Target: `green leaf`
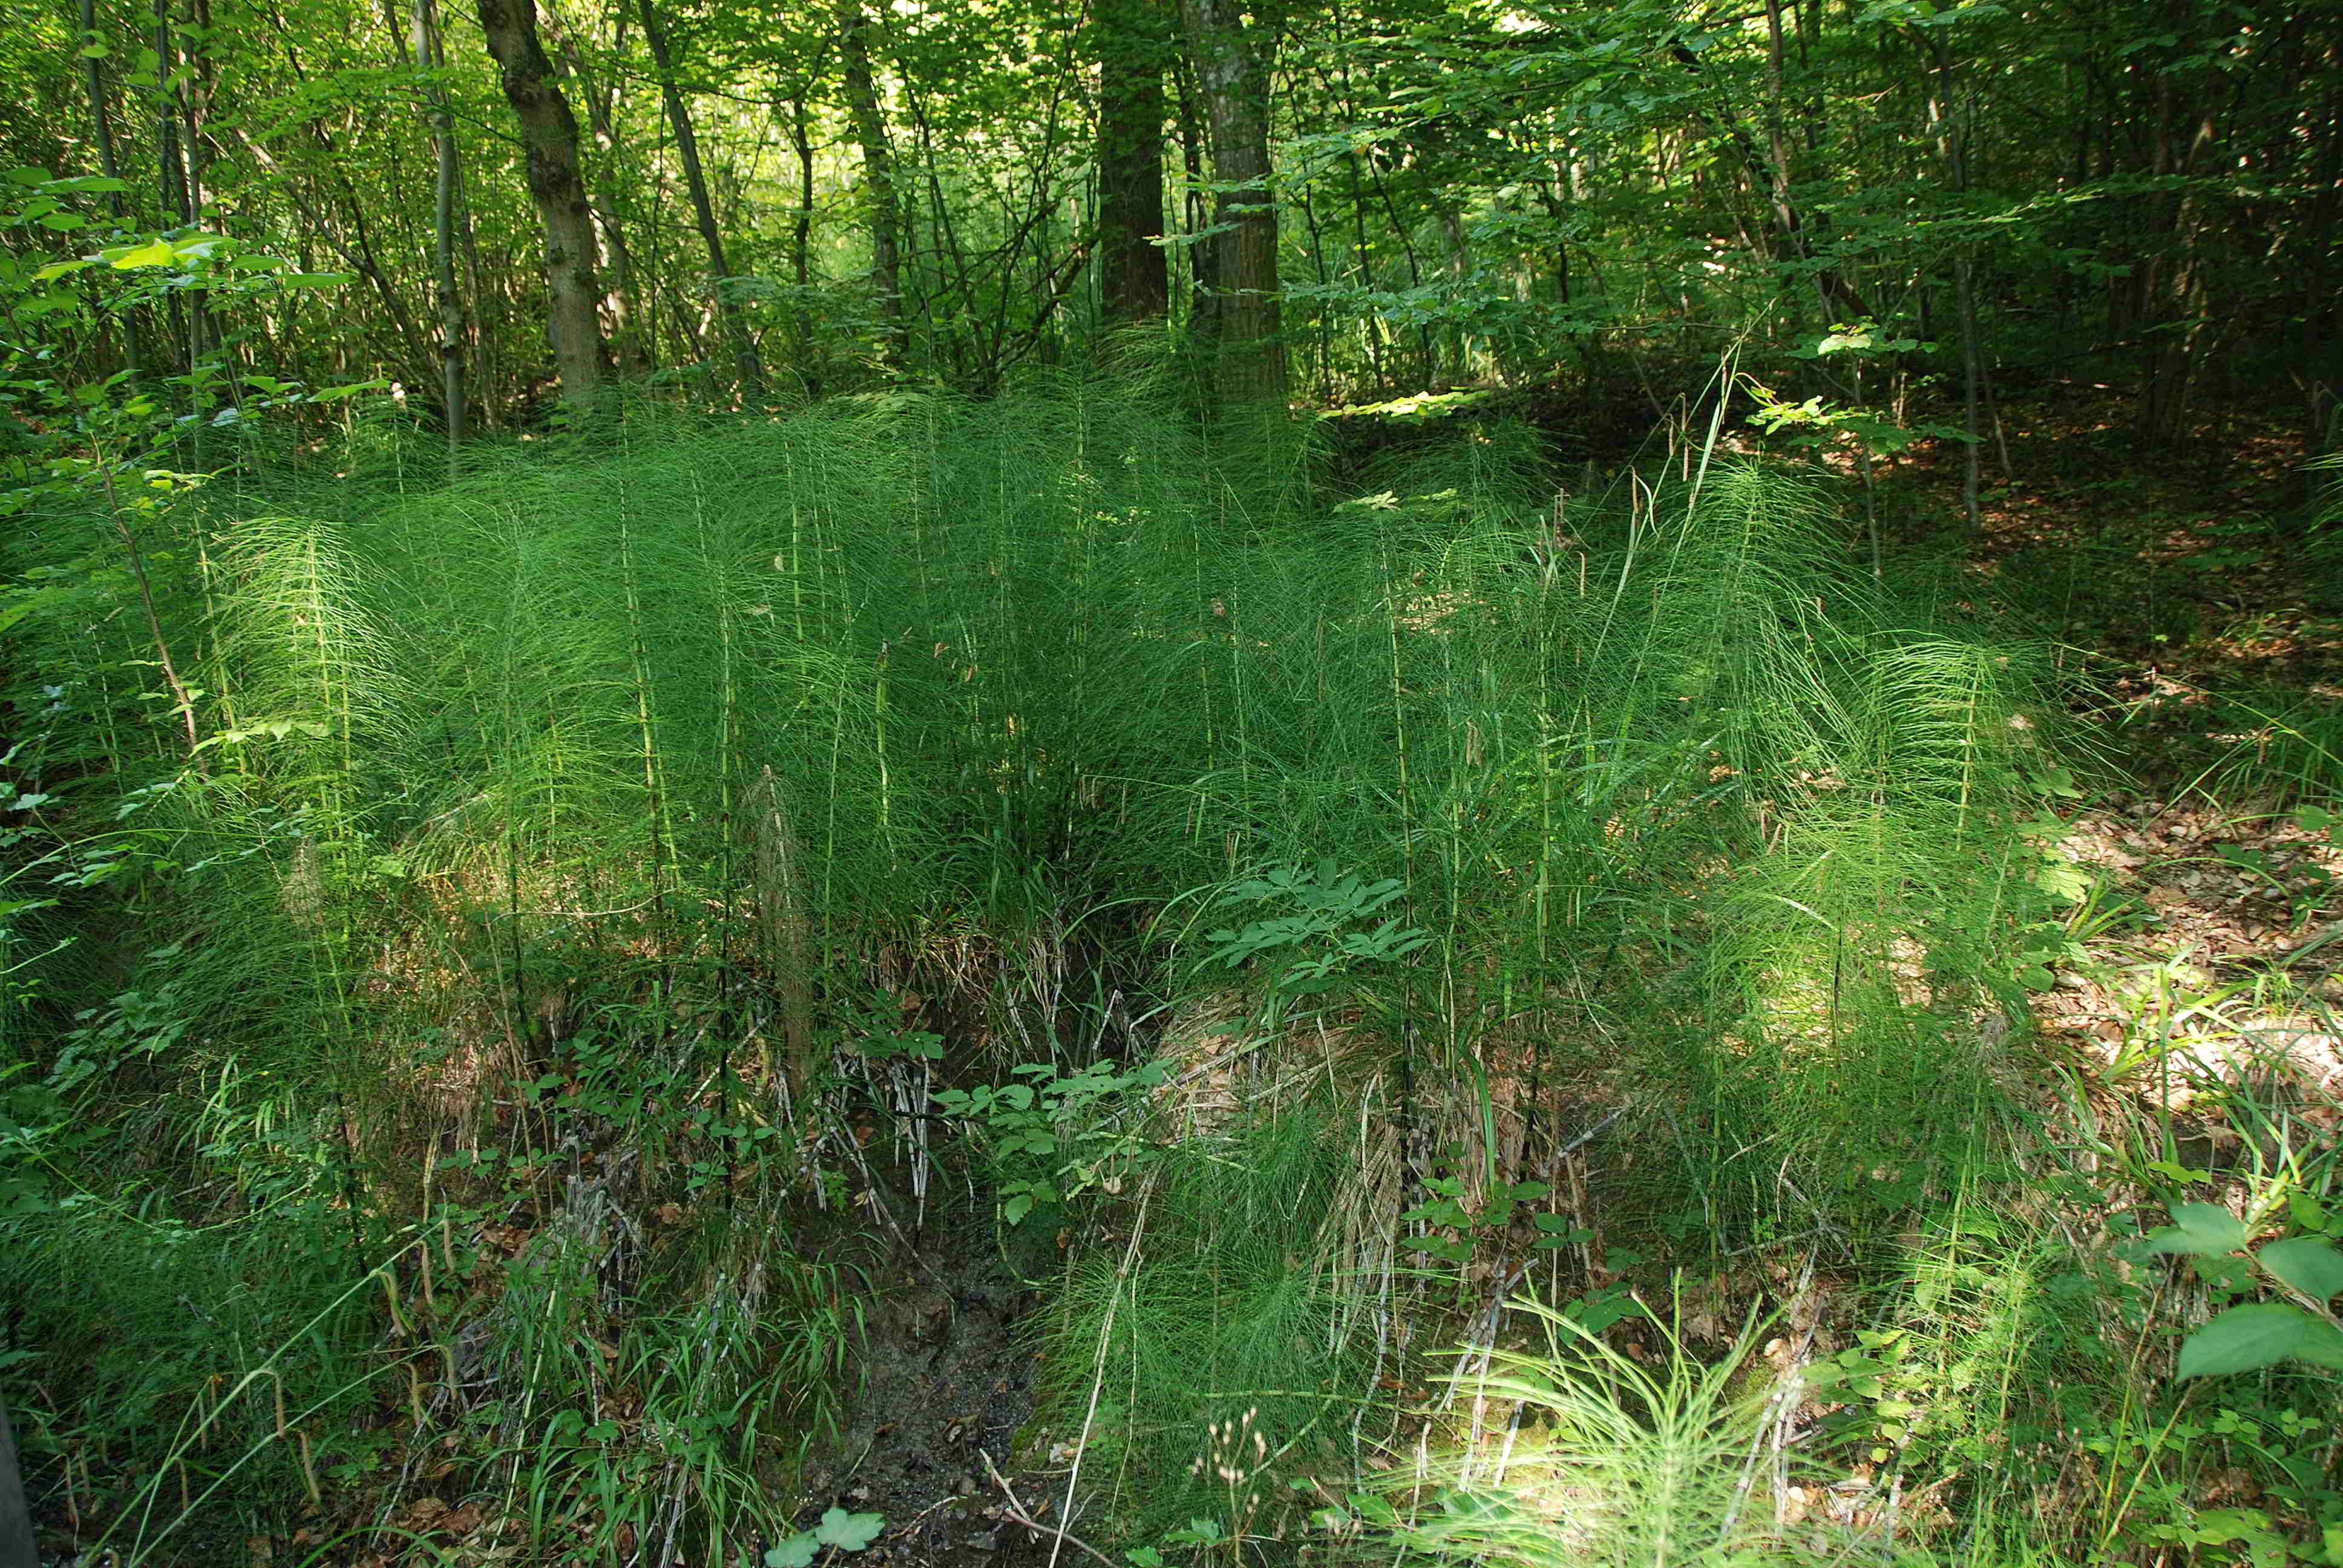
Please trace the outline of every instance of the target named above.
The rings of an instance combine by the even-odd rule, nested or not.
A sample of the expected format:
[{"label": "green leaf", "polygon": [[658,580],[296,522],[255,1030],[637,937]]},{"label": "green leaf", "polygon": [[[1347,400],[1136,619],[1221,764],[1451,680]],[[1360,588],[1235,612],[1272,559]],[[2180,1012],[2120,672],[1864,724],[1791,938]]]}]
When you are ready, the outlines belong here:
[{"label": "green leaf", "polygon": [[850,1552],[859,1552],[869,1546],[884,1529],[884,1516],[876,1513],[848,1513],[844,1510],[834,1507],[827,1510],[812,1533],[819,1543]]},{"label": "green leaf", "polygon": [[767,1568],[809,1568],[819,1553],[819,1547],[811,1532],[800,1533],[768,1550],[762,1558]]},{"label": "green leaf", "polygon": [[119,270],[177,265],[178,252],[168,239],[157,239],[144,246],[131,248],[111,256],[111,266]]},{"label": "green leaf", "polygon": [[2280,1282],[2307,1296],[2322,1301],[2343,1292],[2343,1254],[2328,1241],[2312,1237],[2295,1237],[2265,1246],[2257,1255],[2257,1261]]},{"label": "green leaf", "polygon": [[2149,1253],[2182,1253],[2198,1255],[2217,1255],[2241,1250],[2251,1237],[2247,1226],[2226,1210],[2211,1203],[2193,1202],[2174,1205],[2171,1211],[2175,1224],[2150,1233],[2146,1251]]},{"label": "green leaf", "polygon": [[2224,1375],[2263,1369],[2290,1359],[2343,1369],[2343,1330],[2288,1303],[2267,1302],[2232,1308],[2219,1314],[2184,1342],[2177,1372],[2180,1378]]}]

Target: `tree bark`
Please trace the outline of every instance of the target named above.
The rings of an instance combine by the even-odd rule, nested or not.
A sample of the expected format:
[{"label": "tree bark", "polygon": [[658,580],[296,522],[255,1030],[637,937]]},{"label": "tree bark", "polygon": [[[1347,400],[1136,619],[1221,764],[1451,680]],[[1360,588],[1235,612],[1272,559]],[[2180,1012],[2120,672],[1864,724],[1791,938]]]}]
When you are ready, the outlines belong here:
[{"label": "tree bark", "polygon": [[[107,179],[120,180],[121,173],[100,55],[85,53],[81,58],[94,138],[99,156],[100,173]],[[80,0],[81,42],[85,48],[103,46],[106,42],[99,25],[95,0]],[[116,191],[109,196],[109,207],[118,219],[126,216],[126,206],[123,193]]]},{"label": "tree bark", "polygon": [[[434,82],[427,89],[436,161],[434,223],[435,295],[439,322],[439,359],[443,416],[451,467],[468,433],[464,338],[465,319],[456,273],[457,215],[459,166],[452,109],[444,87]],[[427,72],[445,64],[437,32],[435,0],[415,0],[412,19],[412,48],[417,70]]]},{"label": "tree bark", "polygon": [[599,195],[588,186],[588,205],[608,264],[609,287],[602,301],[601,317],[621,376],[646,377],[654,367],[657,324],[656,295],[639,287],[627,234],[633,214],[620,210],[623,168],[616,110],[617,86],[595,83],[573,36],[558,39],[565,69],[582,95],[604,184]]},{"label": "tree bark", "polygon": [[548,288],[548,332],[565,405],[575,413],[589,412],[598,401],[604,355],[598,314],[599,293],[596,239],[581,166],[578,127],[568,100],[554,79],[540,42],[535,0],[477,0],[490,54],[500,67],[504,92],[522,126],[528,190],[543,227],[545,268]]},{"label": "tree bark", "polygon": [[864,200],[872,249],[871,276],[878,294],[880,317],[888,336],[884,355],[890,364],[900,363],[902,343],[902,294],[899,206],[891,144],[877,93],[869,45],[870,21],[858,0],[840,0],[835,14],[850,112],[863,159]]},{"label": "tree bark", "polygon": [[722,235],[711,200],[689,108],[675,77],[672,55],[653,0],[639,0],[639,12],[659,75],[664,107],[672,130],[698,226],[709,257],[710,297],[732,351],[737,375],[744,399],[752,401],[763,396],[766,374],[739,301],[728,286],[732,274],[726,257]]},{"label": "tree bark", "polygon": [[1098,8],[1100,80],[1097,145],[1100,283],[1103,317],[1110,327],[1162,318],[1170,312],[1169,272],[1161,240],[1165,228],[1162,154],[1165,115],[1163,73],[1168,32],[1160,0],[1101,0]]},{"label": "tree bark", "polygon": [[[169,0],[154,0],[155,97],[158,196],[166,223],[176,228],[192,223],[176,105],[167,84],[177,65]],[[172,289],[166,299],[171,352],[184,352],[190,338],[182,291]],[[193,370],[191,359],[183,367]]]},{"label": "tree bark", "polygon": [[0,1568],[40,1568],[36,1538],[22,1480],[18,1449],[6,1408],[0,1404]]},{"label": "tree bark", "polygon": [[1280,335],[1278,216],[1270,183],[1268,55],[1274,25],[1259,17],[1247,24],[1239,0],[1182,0],[1182,10],[1208,128],[1214,183],[1218,187],[1209,272],[1217,294],[1209,314],[1219,359],[1217,387],[1222,399],[1231,407],[1283,403],[1287,372]]},{"label": "tree bark", "polygon": [[[97,55],[83,55],[84,80],[101,176],[107,179],[121,182],[122,175],[101,59]],[[122,317],[125,365],[136,376],[143,376],[146,367],[136,316],[126,310]],[[81,42],[85,47],[103,45],[106,41],[99,26],[96,0],[80,0]],[[128,206],[124,191],[109,192],[108,207],[118,223],[127,222]]]}]

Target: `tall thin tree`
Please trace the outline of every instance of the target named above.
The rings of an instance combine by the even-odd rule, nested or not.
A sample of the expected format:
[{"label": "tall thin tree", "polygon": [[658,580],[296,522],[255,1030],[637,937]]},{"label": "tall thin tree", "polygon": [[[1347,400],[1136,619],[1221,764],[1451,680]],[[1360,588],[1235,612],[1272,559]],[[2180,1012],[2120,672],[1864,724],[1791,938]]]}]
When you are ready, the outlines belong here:
[{"label": "tall thin tree", "polygon": [[422,74],[435,152],[434,276],[439,330],[438,347],[443,417],[451,466],[468,436],[468,420],[465,353],[465,317],[456,273],[458,198],[460,172],[452,106],[445,87],[434,74],[446,64],[437,25],[436,0],[415,0],[411,20],[411,45],[417,69]]},{"label": "tall thin tree", "polygon": [[871,24],[858,0],[839,0],[835,15],[851,117],[863,158],[863,199],[871,242],[871,273],[888,339],[885,352],[890,362],[899,362],[902,349],[902,293],[899,206],[892,146],[877,88],[869,40]]},{"label": "tall thin tree", "polygon": [[687,190],[709,260],[709,283],[712,302],[732,351],[737,377],[744,397],[753,401],[764,392],[765,373],[753,337],[734,289],[722,234],[706,179],[699,143],[685,98],[677,81],[673,55],[654,0],[639,0],[639,12],[658,72],[664,106],[686,181]]}]

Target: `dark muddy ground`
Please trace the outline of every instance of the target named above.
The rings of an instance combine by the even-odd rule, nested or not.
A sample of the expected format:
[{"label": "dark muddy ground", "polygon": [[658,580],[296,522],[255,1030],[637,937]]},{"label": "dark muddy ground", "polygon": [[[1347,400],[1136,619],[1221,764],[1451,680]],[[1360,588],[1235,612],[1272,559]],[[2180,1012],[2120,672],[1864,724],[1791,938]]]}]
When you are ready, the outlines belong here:
[{"label": "dark muddy ground", "polygon": [[[904,1236],[915,1251],[894,1247],[869,1308],[864,1396],[831,1456],[809,1470],[805,1480],[815,1504],[806,1521],[830,1505],[882,1514],[886,1531],[854,1563],[855,1568],[1025,1568],[1048,1563],[1054,1538],[1012,1518],[1017,1512],[1047,1525],[1057,1522],[1040,1483],[1017,1474],[1016,1437],[1031,1416],[1037,1362],[1028,1315],[1037,1296],[1011,1272],[994,1247],[990,1202],[977,1199]],[[999,1478],[1007,1478],[1018,1499],[1013,1509]],[[1069,1545],[1061,1560],[1081,1561],[1082,1553]]]}]

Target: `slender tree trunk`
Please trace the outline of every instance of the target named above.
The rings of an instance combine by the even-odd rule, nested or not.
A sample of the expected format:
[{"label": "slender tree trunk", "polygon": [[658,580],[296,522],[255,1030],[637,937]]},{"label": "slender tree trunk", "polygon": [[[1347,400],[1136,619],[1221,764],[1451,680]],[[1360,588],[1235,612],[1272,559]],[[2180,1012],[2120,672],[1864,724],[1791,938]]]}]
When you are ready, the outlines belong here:
[{"label": "slender tree trunk", "polygon": [[1098,10],[1100,75],[1097,163],[1100,189],[1099,232],[1100,283],[1103,317],[1109,326],[1159,319],[1169,312],[1169,274],[1161,239],[1165,230],[1162,150],[1166,104],[1162,78],[1168,29],[1161,0],[1100,0]]},{"label": "slender tree trunk", "polygon": [[[84,76],[93,138],[98,151],[100,173],[106,179],[120,182],[122,176],[101,56],[93,53],[83,55]],[[144,374],[145,357],[136,317],[126,310],[122,316],[125,365],[135,375]],[[96,0],[80,0],[81,43],[85,48],[104,46],[106,42],[100,30]],[[117,223],[126,222],[128,206],[125,192],[118,189],[108,194],[108,207]]]},{"label": "slender tree trunk", "polygon": [[[94,139],[98,152],[100,171],[105,177],[117,181],[122,177],[100,55],[83,55],[84,77]],[[79,0],[81,42],[85,47],[101,48],[107,45],[99,26],[96,0]],[[118,219],[126,215],[126,203],[123,194],[117,191],[109,196],[109,207]]]},{"label": "slender tree trunk", "polygon": [[154,0],[155,51],[157,58],[155,103],[158,156],[159,196],[163,211],[175,225],[184,225],[193,221],[180,130],[180,118],[169,83],[178,68],[170,0]]},{"label": "slender tree trunk", "polygon": [[1287,373],[1280,336],[1277,209],[1270,186],[1268,54],[1275,25],[1258,15],[1248,24],[1240,0],[1182,0],[1182,9],[1209,131],[1214,184],[1219,187],[1214,220],[1212,278],[1219,296],[1211,313],[1220,359],[1218,390],[1231,406],[1283,403]]},{"label": "slender tree trunk", "polygon": [[816,191],[816,157],[811,136],[810,116],[806,95],[801,92],[790,101],[789,137],[798,167],[798,203],[791,220],[790,254],[793,284],[801,291],[810,286],[810,236]]},{"label": "slender tree trunk", "polygon": [[[1972,531],[1982,529],[1980,500],[1981,434],[1980,415],[1983,367],[1974,283],[1974,245],[1965,238],[1956,245],[1953,260],[1963,369],[1963,413],[1965,443],[1963,479],[1964,510]],[[1933,84],[1926,109],[1946,178],[1956,192],[1966,193],[1970,186],[1967,156],[1961,128],[1954,123],[1952,57],[1941,36],[1932,35],[1927,39]]]},{"label": "slender tree trunk", "polygon": [[817,165],[811,129],[811,114],[808,100],[809,83],[789,97],[789,113],[786,129],[797,166],[797,200],[790,220],[789,254],[791,277],[795,291],[788,316],[796,375],[807,396],[820,397],[821,386],[813,348],[812,307],[809,297],[812,272],[810,240],[816,195]]},{"label": "slender tree trunk", "polygon": [[[192,222],[176,113],[167,84],[177,65],[169,0],[155,0],[153,14],[155,23],[154,49],[156,56],[155,100],[160,204],[166,224],[181,227]],[[174,289],[167,297],[166,310],[172,352],[183,350],[187,343],[186,312],[181,292]]]},{"label": "slender tree trunk", "polygon": [[534,0],[478,0],[478,10],[490,53],[500,67],[504,92],[522,126],[528,188],[545,235],[544,261],[548,287],[548,330],[565,405],[577,414],[590,411],[598,400],[604,355],[598,312],[600,292],[596,240],[581,166],[578,123],[542,50]]},{"label": "slender tree trunk", "polygon": [[[210,142],[206,133],[214,83],[214,68],[206,43],[215,30],[208,0],[189,0],[189,21],[196,45],[188,51],[188,67],[180,74],[180,109],[182,114],[188,221],[200,224],[204,217]],[[219,345],[222,334],[215,321],[206,291],[193,292],[193,356],[202,357]],[[233,381],[222,383],[232,389]]]},{"label": "slender tree trunk", "polygon": [[903,344],[903,312],[899,206],[892,147],[878,95],[869,45],[870,23],[858,0],[839,0],[836,19],[850,112],[863,159],[865,206],[872,248],[871,276],[878,294],[880,317],[889,336],[885,354],[890,363],[900,363]]},{"label": "slender tree trunk", "polygon": [[602,302],[602,315],[621,376],[647,376],[654,364],[656,311],[647,308],[627,236],[627,216],[619,208],[621,159],[615,107],[616,89],[594,83],[572,37],[559,41],[564,64],[584,97],[605,186],[599,196],[588,188],[589,207],[609,262],[610,286]]},{"label": "slender tree trunk", "polygon": [[[456,256],[459,164],[452,109],[444,87],[434,82],[426,88],[435,155],[434,256],[435,293],[439,329],[438,347],[443,417],[451,468],[468,433],[463,307],[457,283]],[[415,0],[412,16],[412,49],[417,71],[429,72],[445,64],[436,18],[436,0]]]},{"label": "slender tree trunk", "polygon": [[729,286],[731,273],[726,257],[721,230],[711,200],[689,108],[675,77],[672,55],[653,0],[639,0],[639,12],[659,75],[664,107],[673,133],[695,218],[708,255],[712,303],[732,349],[736,372],[744,398],[752,402],[763,395],[766,374],[739,301]]},{"label": "slender tree trunk", "polygon": [[[1201,125],[1202,116],[1196,106],[1192,73],[1182,60],[1176,72],[1178,107],[1176,121],[1180,142],[1183,229],[1195,236],[1211,226],[1212,205],[1207,196],[1207,161]],[[1184,282],[1185,318],[1191,331],[1200,337],[1211,337],[1217,297],[1213,269],[1217,257],[1217,248],[1208,241],[1182,246],[1181,253],[1187,264]]]}]

